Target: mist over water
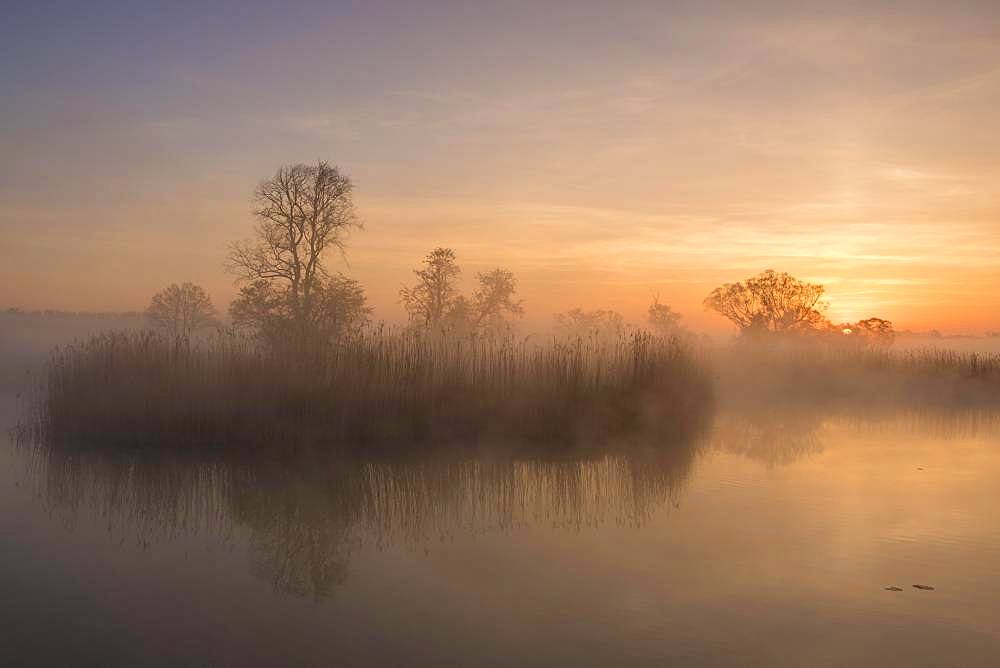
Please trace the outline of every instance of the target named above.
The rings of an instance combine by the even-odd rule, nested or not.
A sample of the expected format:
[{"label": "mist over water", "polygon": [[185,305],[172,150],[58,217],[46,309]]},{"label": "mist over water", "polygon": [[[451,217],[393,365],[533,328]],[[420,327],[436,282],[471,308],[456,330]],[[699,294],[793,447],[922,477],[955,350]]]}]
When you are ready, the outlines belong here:
[{"label": "mist over water", "polygon": [[[295,339],[280,327],[266,340],[227,331],[176,336],[71,317],[12,313],[0,385],[0,426],[11,435],[0,450],[0,585],[5,657],[21,665],[942,665],[990,665],[1000,646],[994,613],[1000,589],[1000,522],[992,511],[1000,500],[1000,359],[988,352],[892,347],[891,323],[875,319],[855,324],[871,328],[849,340],[823,319],[804,333],[764,332],[752,321],[733,344],[715,345],[678,326],[679,315],[655,299],[650,320],[665,326],[659,335],[627,328],[613,311],[570,309],[545,342],[497,334],[373,327]],[[802,287],[792,277],[763,276]]]},{"label": "mist over water", "polygon": [[1000,4],[995,0],[893,3],[825,2],[243,2],[238,5],[98,1],[89,3],[6,3],[0,24],[0,203],[0,666],[991,666],[1000,654],[1000,197]]},{"label": "mist over water", "polygon": [[[101,662],[263,664],[390,663],[584,665],[681,663],[938,665],[942,655],[955,665],[987,665],[1000,646],[992,604],[1000,590],[1000,525],[991,510],[1000,499],[994,481],[1000,470],[1000,420],[991,412],[929,409],[832,415],[819,411],[748,412],[730,408],[718,413],[702,433],[672,444],[638,443],[546,457],[486,451],[291,458],[208,456],[154,450],[135,453],[23,443],[5,449],[2,482],[6,628],[15,629],[8,647],[24,660]],[[49,632],[66,639],[57,645],[44,641]]]}]

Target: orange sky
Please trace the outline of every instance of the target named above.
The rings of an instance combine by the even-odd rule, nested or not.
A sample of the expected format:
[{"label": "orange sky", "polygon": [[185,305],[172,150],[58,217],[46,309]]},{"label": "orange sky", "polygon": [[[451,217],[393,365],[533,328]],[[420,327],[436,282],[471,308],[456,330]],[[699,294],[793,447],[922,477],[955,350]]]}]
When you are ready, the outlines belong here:
[{"label": "orange sky", "polygon": [[909,3],[906,10],[847,3],[834,11],[805,3],[760,2],[746,8],[639,3],[619,13],[581,2],[544,12],[528,4],[474,9],[435,4],[420,12],[390,5],[309,7],[281,20],[257,5],[238,19],[181,12],[165,18],[120,7],[106,14],[38,18],[23,8],[3,30],[14,67],[0,73],[11,103],[0,110],[0,191],[5,205],[0,210],[0,306],[97,310],[140,309],[166,282],[190,280],[203,284],[223,308],[235,291],[221,266],[227,242],[249,235],[252,186],[282,163],[328,159],[353,176],[366,229],[353,235],[346,272],[364,283],[378,318],[399,319],[398,288],[427,251],[438,244],[456,248],[469,289],[474,272],[499,265],[516,271],[531,323],[548,323],[552,312],[576,306],[616,308],[636,323],[655,293],[681,310],[692,327],[721,332],[725,323],[702,310],[701,299],[715,286],[772,267],[827,285],[832,320],[885,316],[902,328],[977,332],[1000,327],[1000,11],[995,3]]}]

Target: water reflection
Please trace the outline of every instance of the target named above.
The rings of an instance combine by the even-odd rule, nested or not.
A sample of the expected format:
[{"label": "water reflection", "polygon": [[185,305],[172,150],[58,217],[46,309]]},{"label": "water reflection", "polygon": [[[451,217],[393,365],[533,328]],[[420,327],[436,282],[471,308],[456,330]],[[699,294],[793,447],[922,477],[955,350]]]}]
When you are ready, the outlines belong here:
[{"label": "water reflection", "polygon": [[715,448],[729,453],[742,455],[771,467],[790,464],[803,458],[823,452],[823,440],[820,433],[825,417],[819,413],[808,411],[790,411],[786,412],[731,413],[717,419],[712,442]]},{"label": "water reflection", "polygon": [[836,430],[846,425],[854,432],[930,433],[941,439],[971,435],[997,427],[1000,417],[986,413],[916,413],[829,415],[814,411],[759,413],[732,412],[717,417],[711,431],[660,446],[634,444],[544,458],[492,452],[462,455],[440,452],[422,457],[301,456],[293,460],[154,452],[123,454],[106,450],[23,444],[42,501],[50,512],[70,524],[83,515],[98,515],[114,538],[147,546],[185,534],[214,535],[249,549],[253,573],[284,594],[319,599],[329,598],[348,577],[351,561],[364,549],[408,548],[454,540],[457,534],[503,533],[531,527],[575,531],[607,526],[642,527],[656,512],[678,505],[701,453],[713,451],[742,455],[769,468],[788,465],[818,455],[837,441]]},{"label": "water reflection", "polygon": [[144,546],[185,533],[203,532],[228,538],[239,535],[252,552],[253,572],[287,594],[324,599],[346,580],[352,555],[365,548],[412,547],[434,541],[452,541],[458,532],[477,534],[501,532],[536,526],[576,531],[605,525],[642,526],[656,510],[676,504],[706,439],[694,437],[660,447],[629,445],[602,451],[535,459],[487,453],[472,457],[441,453],[421,459],[310,456],[291,461],[227,457],[200,458],[187,454],[142,453],[136,454],[36,445],[29,447],[32,476],[48,509],[70,523],[84,513],[98,513],[111,533]]},{"label": "water reflection", "polygon": [[891,434],[894,438],[907,433],[936,438],[946,441],[996,432],[1000,425],[1000,412],[984,410],[899,410],[855,410],[838,412],[798,409],[799,410],[749,411],[732,410],[717,416],[712,430],[711,445],[714,450],[745,456],[770,468],[789,465],[809,457],[821,454],[832,439],[829,434],[832,429],[847,427],[856,435],[875,434]]},{"label": "water reflection", "polygon": [[[683,443],[616,447],[540,457],[521,452],[351,458],[303,456],[295,461],[141,453],[124,456],[91,448],[61,449],[33,445],[7,459],[4,590],[11,604],[3,626],[21,634],[4,651],[29,663],[109,665],[125,651],[133,665],[208,663],[215,665],[473,665],[492,655],[504,663],[552,665],[782,664],[793,658],[798,665],[923,665],[943,657],[953,665],[989,665],[1000,644],[995,628],[1000,556],[996,477],[1000,471],[1000,417],[976,412],[814,413],[727,413],[718,415],[710,433]],[[56,517],[79,523],[71,534],[38,516],[35,493]],[[913,583],[930,584],[934,592],[912,590]]]}]

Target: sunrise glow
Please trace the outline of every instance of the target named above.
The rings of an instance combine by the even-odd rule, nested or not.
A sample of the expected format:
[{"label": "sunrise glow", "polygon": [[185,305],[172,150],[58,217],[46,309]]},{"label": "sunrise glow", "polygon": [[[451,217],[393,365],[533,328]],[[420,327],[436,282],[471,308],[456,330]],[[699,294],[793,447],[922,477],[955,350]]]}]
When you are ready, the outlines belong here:
[{"label": "sunrise glow", "polygon": [[[660,294],[698,328],[721,333],[727,326],[700,306],[712,287],[771,267],[825,284],[832,321],[882,316],[907,329],[982,333],[1000,322],[999,143],[995,112],[1000,90],[1000,44],[996,14],[955,13],[924,3],[906,14],[859,5],[818,18],[803,11],[759,12],[733,5],[711,13],[652,4],[609,16],[577,6],[530,16],[497,5],[459,12],[447,4],[412,9],[361,4],[308,6],[287,26],[262,5],[232,14],[218,9],[172,17],[169,31],[137,7],[98,16],[67,6],[52,38],[58,48],[31,36],[44,11],[22,7],[3,22],[8,61],[29,64],[0,74],[10,103],[0,113],[4,155],[0,223],[8,233],[0,284],[0,305],[118,311],[142,308],[151,293],[177,276],[198,282],[225,304],[235,291],[218,258],[249,224],[248,189],[278,164],[328,158],[353,177],[365,229],[350,239],[350,263],[338,267],[363,282],[380,318],[397,322],[403,317],[396,293],[420,257],[436,244],[454,247],[469,277],[488,266],[508,266],[520,277],[527,322],[548,326],[553,312],[572,305],[613,308],[638,321],[652,294]],[[137,36],[128,58],[110,47],[118,33]],[[449,40],[431,28],[449,24]]]},{"label": "sunrise glow", "polygon": [[826,667],[1000,666],[1000,383],[1000,0],[169,0],[4,2],[0,31],[0,666],[209,666]]}]

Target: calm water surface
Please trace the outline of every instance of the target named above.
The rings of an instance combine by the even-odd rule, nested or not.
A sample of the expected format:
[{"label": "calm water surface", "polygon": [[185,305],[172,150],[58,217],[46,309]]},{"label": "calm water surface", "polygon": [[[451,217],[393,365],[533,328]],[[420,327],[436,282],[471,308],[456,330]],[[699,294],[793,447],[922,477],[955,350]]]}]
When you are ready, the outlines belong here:
[{"label": "calm water surface", "polygon": [[0,663],[15,665],[814,665],[997,666],[1000,641],[1000,421],[983,415],[910,415],[877,418],[721,415],[703,441],[669,448],[630,447],[592,455],[527,461],[485,456],[277,465],[60,454],[3,445],[0,453]]}]

